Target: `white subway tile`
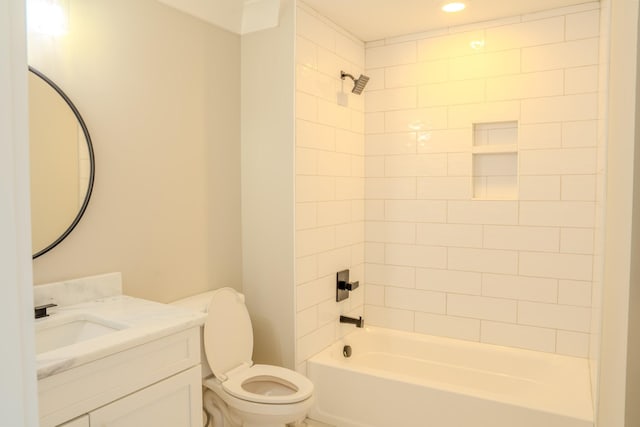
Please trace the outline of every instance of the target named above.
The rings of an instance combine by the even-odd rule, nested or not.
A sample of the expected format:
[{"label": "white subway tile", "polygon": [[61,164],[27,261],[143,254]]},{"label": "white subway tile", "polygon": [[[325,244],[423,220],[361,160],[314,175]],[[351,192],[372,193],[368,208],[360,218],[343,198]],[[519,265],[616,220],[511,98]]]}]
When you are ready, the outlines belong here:
[{"label": "white subway tile", "polygon": [[525,14],[521,16],[523,22],[543,19],[551,17],[560,16],[586,11],[590,10],[599,9],[600,4],[597,0],[589,2],[563,7],[548,9],[542,11]]},{"label": "white subway tile", "polygon": [[578,281],[564,280],[560,280],[559,282],[558,303],[561,304],[578,306],[591,307],[592,299],[592,286],[591,282]]},{"label": "white subway tile", "polygon": [[317,53],[317,69],[324,76],[334,82],[337,82],[336,79],[340,78],[340,70],[349,70],[346,72],[356,73],[356,70],[351,70],[352,66],[350,62],[343,58],[338,56],[334,52],[318,46]]},{"label": "white subway tile", "polygon": [[443,129],[447,128],[447,107],[434,107],[432,108],[426,108],[391,111],[385,112],[385,128],[387,132],[423,132],[430,131],[434,129]]},{"label": "white subway tile", "polygon": [[493,344],[527,349],[539,351],[554,352],[556,347],[556,331],[551,329],[487,321],[481,321],[481,342]]},{"label": "white subway tile", "polygon": [[565,96],[542,98],[528,99],[522,100],[522,123],[560,122],[564,121],[585,120],[597,119],[598,115],[598,101],[597,94],[579,94]]},{"label": "white subway tile", "polygon": [[527,48],[522,49],[522,72],[528,72],[575,67],[598,64],[599,58],[598,37],[589,39],[551,44]]},{"label": "white subway tile", "polygon": [[531,277],[508,275],[482,274],[482,295],[485,296],[538,302],[557,303],[558,285],[558,281],[554,279]]},{"label": "white subway tile", "polygon": [[351,221],[365,221],[365,200],[351,200]]},{"label": "white subway tile", "polygon": [[385,86],[389,88],[409,86],[415,86],[429,83],[442,82],[447,80],[447,76],[448,64],[446,60],[439,60],[437,61],[431,61],[409,64],[386,68],[385,79]]},{"label": "white subway tile", "polygon": [[[386,88],[390,88],[390,86],[385,85],[386,75],[389,69],[390,68],[379,68],[375,69],[366,69],[366,75],[370,77],[370,79],[366,87],[367,91],[373,91],[382,90]],[[405,84],[401,86],[406,86]]]},{"label": "white subway tile", "polygon": [[519,272],[521,275],[564,279],[581,280],[592,280],[592,265],[593,257],[589,255],[571,254],[560,254],[529,252],[520,252],[519,257]]},{"label": "white subway tile", "polygon": [[335,151],[355,155],[364,155],[365,138],[363,134],[356,132],[340,129],[336,129],[335,134],[336,138]]},{"label": "white subway tile", "polygon": [[362,266],[365,262],[365,242],[360,242],[360,243],[350,246],[351,254],[351,264],[354,266],[358,265]]},{"label": "white subway tile", "polygon": [[454,57],[449,60],[449,72],[451,80],[462,80],[505,75],[520,73],[520,50],[517,49],[488,53],[482,53],[466,56]]},{"label": "white subway tile", "polygon": [[385,221],[385,200],[365,200],[365,220],[374,221]]},{"label": "white subway tile", "polygon": [[448,201],[448,223],[476,224],[493,224],[502,225],[517,224],[518,220],[518,203],[511,201]]},{"label": "white subway tile", "polygon": [[590,334],[557,330],[557,336],[556,353],[577,357],[581,357],[585,358],[589,356],[589,350]]},{"label": "white subway tile", "polygon": [[296,158],[295,162],[296,172],[297,175],[316,175],[318,171],[318,151],[310,149],[302,148],[296,148]]},{"label": "white subway tile", "polygon": [[316,203],[310,202],[312,203],[296,203],[295,219],[296,223],[296,230],[308,229],[316,227],[318,225],[317,220],[317,216]]},{"label": "white subway tile", "polygon": [[397,133],[377,134],[367,135],[365,141],[365,152],[367,156],[376,155],[386,155],[397,154],[416,153],[416,132],[406,132],[404,133]]},{"label": "white subway tile", "polygon": [[470,151],[472,143],[472,137],[471,128],[465,129],[457,129],[437,130],[418,132],[417,139],[417,149],[418,153],[426,153],[441,152],[445,153],[462,152],[466,154]]},{"label": "white subway tile", "polygon": [[538,201],[547,201],[560,200],[561,186],[561,176],[519,176],[519,200]]},{"label": "white subway tile", "polygon": [[472,48],[472,42],[481,41],[485,39],[483,30],[479,30],[467,32],[428,38],[418,41],[418,60],[423,61],[455,57],[473,54],[477,51]]},{"label": "white subway tile", "polygon": [[447,158],[446,154],[421,154],[419,155],[405,155],[387,156],[385,159],[385,176],[447,176]]},{"label": "white subway tile", "polygon": [[552,43],[560,42],[564,40],[564,17],[555,17],[547,19],[520,23],[492,28],[486,29],[485,44],[486,51],[498,51],[529,46],[544,45]]},{"label": "white subway tile", "polygon": [[358,244],[364,241],[364,222],[356,222],[352,223],[343,224],[335,226],[335,246],[338,247],[349,246]]},{"label": "white subway tile", "polygon": [[339,317],[342,309],[341,304],[336,304],[335,300],[328,300],[321,303],[317,306],[318,314],[318,324],[321,326],[325,325],[330,324],[336,325],[339,321]]},{"label": "white subway tile", "polygon": [[367,156],[365,159],[365,174],[366,178],[377,177],[381,178],[385,176],[385,156]]},{"label": "white subway tile", "polygon": [[566,39],[568,40],[590,38],[599,36],[600,11],[598,9],[589,11],[566,15]]},{"label": "white subway tile", "polygon": [[516,318],[517,306],[515,301],[501,299],[473,296],[450,294],[447,297],[447,315],[475,318],[483,320],[491,320],[509,322],[515,322]]},{"label": "white subway tile", "polygon": [[318,118],[318,113],[317,98],[314,96],[300,91],[296,91],[296,107],[295,105],[296,117],[297,119],[301,119],[309,121],[316,121]]},{"label": "white subway tile", "polygon": [[456,270],[471,271],[490,273],[494,273],[513,274],[517,273],[518,263],[518,253],[514,251],[495,250],[489,249],[457,248],[450,247],[448,250],[448,268]]},{"label": "white subway tile", "polygon": [[458,317],[447,315],[443,315],[415,312],[415,332],[432,335],[441,336],[457,339],[461,339],[471,341],[479,341],[480,337],[480,320]]},{"label": "white subway tile", "polygon": [[434,222],[441,223],[446,221],[447,202],[441,201],[417,200],[386,200],[384,208],[384,216],[387,220],[394,221],[427,222]]},{"label": "white subway tile", "polygon": [[465,176],[467,177],[472,175],[472,157],[470,153],[448,153],[447,156],[447,176]]},{"label": "white subway tile", "polygon": [[351,173],[352,177],[356,177],[363,178],[365,177],[365,160],[364,156],[359,156],[351,155],[350,157],[351,169]]},{"label": "white subway tile", "polygon": [[519,128],[518,141],[518,147],[521,149],[532,149],[559,148],[562,144],[562,123],[543,123],[541,124],[533,124],[529,125],[521,124]]},{"label": "white subway tile", "polygon": [[316,229],[300,230],[296,232],[296,256],[301,257],[319,253],[333,249],[335,242],[335,232],[333,227],[325,227]]},{"label": "white subway tile", "polygon": [[458,81],[428,84],[418,87],[418,106],[423,107],[446,106],[451,105],[476,103],[485,101],[485,84],[484,80],[462,80]]},{"label": "white subway tile", "polygon": [[359,67],[364,69],[365,63],[365,50],[364,43],[357,41],[350,37],[337,33],[335,37],[336,45],[336,54],[343,58],[347,59]]},{"label": "white subway tile", "polygon": [[561,149],[539,150],[522,150],[520,153],[520,173],[523,175],[552,175],[575,174],[594,174],[597,170],[597,153],[595,148],[565,148]]},{"label": "white subway tile", "polygon": [[416,197],[416,178],[369,178],[365,184],[365,199],[412,199]]},{"label": "white subway tile", "polygon": [[440,292],[436,292],[421,290],[387,287],[385,290],[385,305],[388,307],[419,312],[435,313],[440,314],[444,314],[446,310],[446,294]]},{"label": "white subway tile", "polygon": [[416,108],[417,104],[417,91],[415,87],[405,87],[401,88],[388,89],[377,91],[371,91],[367,92],[365,100],[365,107],[367,112],[375,112]]},{"label": "white subway tile", "polygon": [[367,282],[365,289],[365,304],[370,305],[384,306],[385,300],[384,301],[385,295],[385,286],[371,284]]},{"label": "white subway tile", "polygon": [[593,170],[594,175],[568,175],[562,177],[562,199],[565,200],[590,201],[594,201],[596,197],[596,169]]},{"label": "white subway tile", "polygon": [[488,102],[477,104],[461,105],[449,107],[449,128],[469,128],[475,123],[489,123],[520,120],[520,101],[502,101],[500,102]]},{"label": "white subway tile", "polygon": [[417,235],[416,240],[418,244],[426,245],[439,246],[474,247],[478,248],[482,247],[483,234],[482,225],[450,224],[429,224],[423,223],[417,225]]},{"label": "white subway tile", "polygon": [[317,225],[320,227],[339,224],[346,223],[351,221],[351,201],[328,201],[326,202],[319,202],[316,204],[317,208]]},{"label": "white subway tile", "polygon": [[300,363],[332,344],[336,338],[336,326],[333,324],[327,324],[314,331],[309,334],[302,337],[297,340],[296,363]]},{"label": "white subway tile", "polygon": [[366,242],[365,245],[365,260],[367,263],[371,263],[384,264],[384,243],[380,243]]},{"label": "white subway tile", "polygon": [[365,226],[365,238],[367,242],[399,243],[412,244],[416,242],[416,225],[412,223],[402,222],[374,222],[368,221]]},{"label": "white subway tile", "polygon": [[594,230],[591,228],[563,228],[561,231],[561,241],[560,248],[561,252],[584,254],[594,254]]},{"label": "white subway tile", "polygon": [[321,277],[334,275],[337,271],[341,271],[351,267],[351,248],[340,248],[338,249],[334,249],[330,251],[324,252],[318,254],[318,275]]},{"label": "white subway tile", "polygon": [[414,323],[414,312],[412,311],[396,309],[371,305],[365,306],[364,317],[366,324],[369,325],[387,328],[408,331],[413,331]]},{"label": "white subway tile", "polygon": [[314,43],[303,37],[297,36],[296,39],[296,62],[306,67],[313,69],[317,69],[317,45]]},{"label": "white subway tile", "polygon": [[586,67],[571,68],[565,70],[565,94],[571,94],[595,92],[598,90],[598,66],[588,66]]},{"label": "white subway tile", "polygon": [[296,120],[296,146],[324,150],[335,150],[335,129],[331,127],[322,125],[304,120]]},{"label": "white subway tile", "polygon": [[317,255],[310,255],[312,256],[300,257],[296,258],[296,284],[300,284],[308,282],[314,280],[318,278],[317,271]]},{"label": "white subway tile", "polygon": [[296,338],[299,338],[312,332],[317,329],[318,325],[318,317],[317,306],[313,306],[305,310],[301,311],[296,314]]},{"label": "white subway tile", "polygon": [[502,249],[523,250],[547,252],[558,252],[560,240],[560,233],[558,228],[527,227],[521,226],[494,226],[486,225],[484,228],[484,248]]},{"label": "white subway tile", "polygon": [[486,84],[487,101],[497,101],[562,95],[564,91],[564,74],[562,70],[549,71],[514,75],[488,79]]},{"label": "white subway tile", "polygon": [[296,202],[307,202],[333,200],[335,197],[335,178],[331,177],[309,176],[296,176]]},{"label": "white subway tile", "polygon": [[418,268],[416,271],[416,288],[451,293],[457,293],[471,295],[480,295],[481,291],[481,274],[476,272],[470,272],[441,269],[430,269]]},{"label": "white subway tile", "polygon": [[296,291],[296,305],[297,311],[301,311],[329,299],[335,299],[335,276],[325,276],[325,277],[297,286]]},{"label": "white subway tile", "polygon": [[336,177],[335,180],[336,187],[335,192],[335,200],[343,200],[364,199],[364,191],[365,185],[364,178],[358,177]]},{"label": "white subway tile", "polygon": [[296,65],[296,88],[298,92],[302,92],[310,94],[326,100],[332,100],[335,98],[336,90],[335,88],[336,84],[335,79],[329,76],[302,65]]},{"label": "white subway tile", "polygon": [[437,247],[395,244],[387,244],[385,248],[385,260],[388,264],[402,266],[411,266],[433,268],[445,268],[447,264],[447,249],[443,247]]},{"label": "white subway tile", "polygon": [[409,42],[370,48],[366,48],[366,68],[374,68],[385,67],[416,62],[416,57],[417,53],[416,48],[416,42]]},{"label": "white subway tile", "polygon": [[351,156],[347,154],[324,151],[317,151],[317,171],[318,175],[331,176],[351,176]]},{"label": "white subway tile", "polygon": [[438,199],[442,200],[459,199],[467,199],[471,198],[471,186],[469,177],[428,177],[417,179],[417,199]]},{"label": "white subway tile", "polygon": [[365,122],[365,131],[367,135],[372,134],[377,134],[385,132],[385,113],[378,112],[376,113],[366,113],[364,118]]},{"label": "white subway tile", "polygon": [[306,38],[311,41],[332,51],[335,50],[335,31],[316,17],[304,10],[298,8],[296,15],[296,30],[297,34]]},{"label": "white subway tile", "polygon": [[365,274],[367,283],[377,284],[387,286],[410,288],[415,288],[415,268],[389,265],[371,264],[366,264],[365,269]]},{"label": "white subway tile", "polygon": [[528,302],[518,302],[518,323],[520,324],[573,331],[582,332],[589,332],[590,328],[591,308],[576,307],[563,305]]},{"label": "white subway tile", "polygon": [[597,121],[595,120],[586,121],[566,122],[562,124],[562,147],[595,147],[597,144]]},{"label": "white subway tile", "polygon": [[343,129],[351,129],[351,114],[349,109],[345,107],[336,104],[335,101],[326,101],[328,100],[317,98],[318,116],[317,121],[322,124]]},{"label": "white subway tile", "polygon": [[591,227],[594,227],[595,207],[594,202],[566,201],[520,201],[520,225],[543,226]]}]

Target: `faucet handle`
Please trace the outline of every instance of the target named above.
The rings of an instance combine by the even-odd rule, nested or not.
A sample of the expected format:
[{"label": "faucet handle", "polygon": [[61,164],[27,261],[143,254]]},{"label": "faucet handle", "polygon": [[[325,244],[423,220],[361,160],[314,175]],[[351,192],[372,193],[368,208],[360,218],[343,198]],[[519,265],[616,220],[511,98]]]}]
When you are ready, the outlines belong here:
[{"label": "faucet handle", "polygon": [[57,304],[51,303],[43,305],[37,306],[34,309],[34,314],[36,319],[49,316],[48,312],[47,314],[47,309],[55,307],[57,307]]}]

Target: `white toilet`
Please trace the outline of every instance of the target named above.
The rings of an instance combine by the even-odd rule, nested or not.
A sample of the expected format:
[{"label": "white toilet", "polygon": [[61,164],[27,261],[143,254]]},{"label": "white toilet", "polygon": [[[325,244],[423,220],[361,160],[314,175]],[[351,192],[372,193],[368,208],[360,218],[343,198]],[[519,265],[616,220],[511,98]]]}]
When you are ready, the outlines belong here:
[{"label": "white toilet", "polygon": [[[303,420],[313,403],[313,383],[302,375],[286,368],[268,365],[254,365],[252,361],[253,341],[253,333],[251,321],[244,302],[244,296],[231,288],[222,288],[215,291],[197,295],[174,304],[202,309],[204,299],[210,299],[203,331],[204,351],[206,356],[203,360],[203,375],[208,374],[210,368],[213,374],[203,378],[203,384],[207,389],[203,398],[206,410],[217,420],[215,427],[280,427]],[[217,408],[223,416],[212,414]]]}]

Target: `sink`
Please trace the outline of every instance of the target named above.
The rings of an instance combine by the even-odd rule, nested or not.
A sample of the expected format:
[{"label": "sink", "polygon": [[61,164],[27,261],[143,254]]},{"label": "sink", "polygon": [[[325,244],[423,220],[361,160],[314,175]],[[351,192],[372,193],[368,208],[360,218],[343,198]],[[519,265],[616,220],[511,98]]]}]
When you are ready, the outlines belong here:
[{"label": "sink", "polygon": [[85,313],[66,316],[53,316],[36,322],[36,354],[40,354],[60,348],[97,338],[126,328],[127,325],[115,322]]}]

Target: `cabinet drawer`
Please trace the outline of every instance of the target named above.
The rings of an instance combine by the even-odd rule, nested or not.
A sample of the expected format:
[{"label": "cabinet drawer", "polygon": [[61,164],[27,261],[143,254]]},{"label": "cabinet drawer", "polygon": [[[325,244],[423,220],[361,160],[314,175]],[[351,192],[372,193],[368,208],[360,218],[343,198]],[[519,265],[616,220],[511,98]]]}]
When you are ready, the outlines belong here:
[{"label": "cabinet drawer", "polygon": [[170,376],[200,364],[200,348],[199,328],[192,328],[185,331],[142,344],[43,379],[38,382],[39,407],[40,427],[50,427],[91,411]]}]

